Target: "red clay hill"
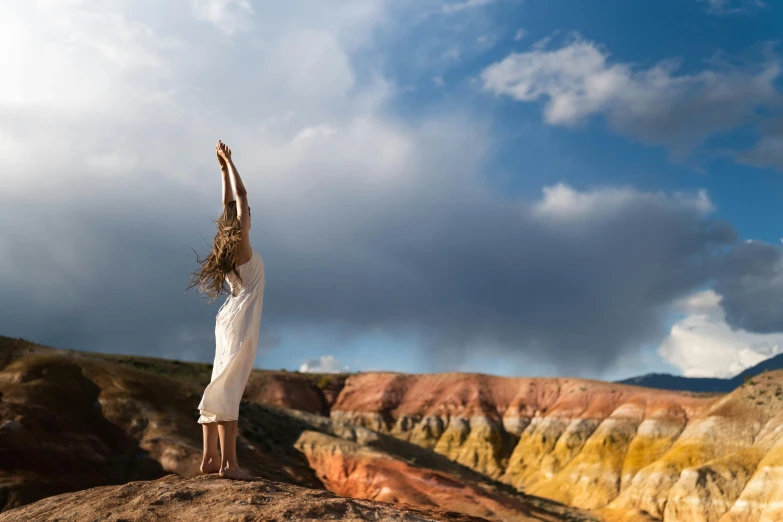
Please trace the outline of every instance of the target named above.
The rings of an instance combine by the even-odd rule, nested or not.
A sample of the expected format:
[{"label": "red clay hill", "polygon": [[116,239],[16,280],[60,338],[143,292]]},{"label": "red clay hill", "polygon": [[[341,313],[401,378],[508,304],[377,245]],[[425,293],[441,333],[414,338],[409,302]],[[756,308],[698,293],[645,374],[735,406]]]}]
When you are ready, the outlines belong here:
[{"label": "red clay hill", "polygon": [[[392,373],[326,375],[254,371],[243,402],[239,444],[239,460],[266,480],[414,509],[448,510],[487,520],[579,520],[764,521],[783,520],[783,489],[778,487],[783,455],[783,372],[771,372],[755,377],[729,394],[694,394],[578,379],[503,378],[477,374],[408,375]],[[133,481],[157,479],[171,472],[185,478],[195,476],[200,455],[200,431],[194,428],[194,407],[210,374],[210,366],[155,359],[78,353],[44,348],[18,340],[0,339],[0,452],[0,499],[5,510],[62,492]],[[166,488],[191,488],[192,484],[174,482]],[[72,501],[90,502],[90,495],[80,493]]]}]

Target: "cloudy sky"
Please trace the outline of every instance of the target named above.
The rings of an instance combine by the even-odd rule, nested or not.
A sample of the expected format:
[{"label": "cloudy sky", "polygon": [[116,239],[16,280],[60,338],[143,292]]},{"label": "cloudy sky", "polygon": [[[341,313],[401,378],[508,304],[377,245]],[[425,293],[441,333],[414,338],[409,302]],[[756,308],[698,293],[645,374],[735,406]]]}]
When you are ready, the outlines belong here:
[{"label": "cloudy sky", "polygon": [[253,207],[252,245],[265,259],[267,284],[257,367],[308,371],[386,369],[410,372],[471,371],[510,375],[572,375],[612,380],[657,370],[692,376],[728,376],[783,350],[783,41],[783,8],[758,0],[546,0],[365,0],[264,2],[247,0],[6,0],[0,3],[0,72],[0,334],[64,348],[208,361],[214,356],[214,317],[222,300],[209,304],[186,287],[196,265],[194,251],[206,255],[221,208],[221,179],[213,151],[218,138],[231,145]]}]

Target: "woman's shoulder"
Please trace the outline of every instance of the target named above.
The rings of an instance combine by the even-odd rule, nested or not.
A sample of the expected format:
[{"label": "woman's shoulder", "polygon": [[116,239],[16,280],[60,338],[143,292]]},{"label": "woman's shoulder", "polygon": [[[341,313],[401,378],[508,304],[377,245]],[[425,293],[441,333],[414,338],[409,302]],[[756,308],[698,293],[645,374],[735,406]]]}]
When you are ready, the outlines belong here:
[{"label": "woman's shoulder", "polygon": [[262,256],[254,249],[252,251],[252,257],[254,261],[255,269],[263,273],[264,269],[264,261]]}]

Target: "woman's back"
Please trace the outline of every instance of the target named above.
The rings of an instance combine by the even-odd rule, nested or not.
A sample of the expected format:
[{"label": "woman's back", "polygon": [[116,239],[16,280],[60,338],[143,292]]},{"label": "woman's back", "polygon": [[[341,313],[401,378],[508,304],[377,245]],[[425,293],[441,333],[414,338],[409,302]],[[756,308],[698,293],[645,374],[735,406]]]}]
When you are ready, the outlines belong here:
[{"label": "woman's back", "polygon": [[250,260],[240,265],[238,265],[236,269],[239,274],[239,278],[233,271],[228,273],[226,279],[232,291],[232,294],[237,295],[241,292],[253,291],[255,289],[264,284],[264,263],[262,257],[252,248]]}]

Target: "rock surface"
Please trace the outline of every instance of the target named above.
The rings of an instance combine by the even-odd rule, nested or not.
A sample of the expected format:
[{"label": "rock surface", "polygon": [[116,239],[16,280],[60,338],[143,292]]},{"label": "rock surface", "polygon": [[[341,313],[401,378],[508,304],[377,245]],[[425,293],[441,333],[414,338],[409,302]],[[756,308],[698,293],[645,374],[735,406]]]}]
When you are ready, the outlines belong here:
[{"label": "rock surface", "polygon": [[783,520],[783,494],[777,485],[783,471],[783,371],[760,374],[729,394],[699,394],[646,389],[640,387],[577,379],[528,379],[469,374],[407,375],[391,373],[350,375],[331,412],[331,417],[395,436],[430,449],[470,468],[532,494],[595,512],[608,520],[721,521],[762,521]]},{"label": "rock surface", "polygon": [[411,464],[374,449],[321,433],[307,431],[302,434],[296,445],[306,456],[310,464],[329,490],[345,496],[421,506],[436,506],[480,517],[487,520],[501,522],[588,520],[594,519],[586,515],[581,516],[564,507],[560,509],[542,500],[486,489],[481,485],[441,472]]},{"label": "rock surface", "polygon": [[411,506],[396,506],[376,502],[339,497],[322,490],[309,489],[272,481],[239,482],[222,479],[214,475],[188,479],[170,475],[159,480],[132,482],[123,485],[102,487],[50,497],[30,505],[0,514],[1,522],[82,522],[88,520],[125,521],[160,520],[190,522],[204,520],[219,522],[256,522],[337,520],[352,521],[426,522],[433,521],[464,522],[483,522],[480,518],[471,517],[460,513],[434,508],[418,508]]},{"label": "rock surface", "polygon": [[[668,521],[769,522],[783,517],[783,371],[770,372],[751,378],[729,394],[697,394],[578,379],[506,378],[474,374],[407,375],[385,372],[335,376],[253,371],[241,412],[238,457],[248,468],[267,479],[331,491],[348,496],[453,509],[490,520],[522,520],[531,515],[543,520],[585,520],[590,514],[607,521]],[[186,477],[196,475],[200,452],[200,433],[194,429],[194,407],[209,376],[209,366],[154,359],[64,352],[17,342],[6,349],[0,341],[0,505],[7,509],[65,491],[160,476],[173,472]]]},{"label": "rock surface", "polygon": [[[21,349],[1,350],[0,372],[0,506],[6,511],[58,493],[142,479],[155,479],[172,472],[184,477],[197,476],[201,453],[201,434],[196,409],[203,386],[198,380],[210,377],[202,365],[138,358],[100,356],[26,346]],[[328,391],[336,385],[341,386],[344,378],[301,376],[270,372],[277,382],[285,381],[286,393],[274,394],[274,402],[293,400],[302,405],[301,399],[319,390],[325,395],[302,412],[247,400],[242,403],[238,439],[238,458],[243,467],[266,479],[340,493],[359,498],[393,500],[428,507],[439,505],[466,513],[505,513],[515,520],[528,520],[517,516],[531,511],[543,515],[537,520],[582,520],[590,519],[578,511],[547,500],[530,497],[432,451],[403,440],[321,415],[318,405],[329,404]],[[331,471],[349,462],[379,466],[377,477],[394,474],[394,497],[358,485],[363,473],[347,473],[343,484],[336,480]],[[341,456],[332,455],[331,464],[323,459],[336,447],[342,448]],[[271,378],[263,372],[254,372],[256,382]],[[437,477],[428,482],[422,477]],[[507,504],[503,511],[496,506]]]}]

